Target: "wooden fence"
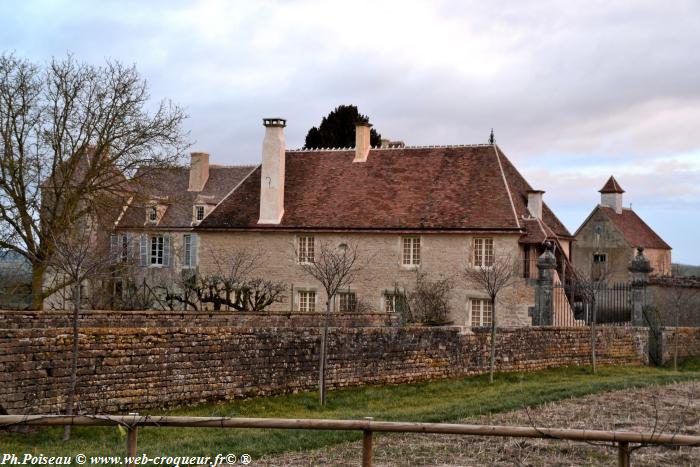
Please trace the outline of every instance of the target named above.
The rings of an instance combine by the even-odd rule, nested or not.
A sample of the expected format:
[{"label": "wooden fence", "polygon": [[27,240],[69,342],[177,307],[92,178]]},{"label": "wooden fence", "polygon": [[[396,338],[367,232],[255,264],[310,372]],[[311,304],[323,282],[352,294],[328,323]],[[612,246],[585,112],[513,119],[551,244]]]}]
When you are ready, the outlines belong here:
[{"label": "wooden fence", "polygon": [[618,450],[618,466],[630,466],[631,445],[700,446],[700,436],[646,432],[611,431],[510,426],[376,421],[369,417],[361,420],[306,419],[254,418],[162,416],[145,416],[134,414],[125,416],[99,415],[66,416],[60,415],[0,415],[0,427],[23,425],[35,425],[52,426],[61,425],[84,426],[99,426],[120,425],[128,428],[127,445],[127,455],[132,458],[136,458],[137,446],[137,431],[139,426],[160,427],[289,429],[363,431],[362,454],[362,467],[372,466],[372,432],[424,433],[481,436],[516,437],[567,440],[583,442],[599,442],[615,444]]}]

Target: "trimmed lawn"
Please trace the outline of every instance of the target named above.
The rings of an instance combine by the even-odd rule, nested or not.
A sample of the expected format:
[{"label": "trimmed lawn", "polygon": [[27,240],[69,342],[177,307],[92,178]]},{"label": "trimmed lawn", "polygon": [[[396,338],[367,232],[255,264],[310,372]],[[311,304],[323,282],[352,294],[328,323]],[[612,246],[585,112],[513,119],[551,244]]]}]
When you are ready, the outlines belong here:
[{"label": "trimmed lawn", "polygon": [[[686,361],[677,372],[666,368],[612,366],[600,367],[597,375],[591,375],[589,367],[569,367],[530,373],[498,374],[494,385],[488,385],[487,375],[396,386],[367,386],[329,392],[327,408],[319,408],[316,392],[208,404],[166,411],[149,411],[150,414],[205,416],[356,419],[372,415],[375,420],[445,422],[537,405],[552,401],[612,390],[694,380],[700,380],[700,358]],[[139,428],[138,452],[151,456],[212,456],[231,453],[248,453],[255,459],[263,455],[317,448],[342,442],[360,439],[361,433],[334,431],[189,428],[148,428]],[[59,455],[125,455],[125,436],[115,427],[74,427],[72,439],[66,443],[61,441],[62,427],[35,429],[30,433],[0,433],[0,453]]]}]

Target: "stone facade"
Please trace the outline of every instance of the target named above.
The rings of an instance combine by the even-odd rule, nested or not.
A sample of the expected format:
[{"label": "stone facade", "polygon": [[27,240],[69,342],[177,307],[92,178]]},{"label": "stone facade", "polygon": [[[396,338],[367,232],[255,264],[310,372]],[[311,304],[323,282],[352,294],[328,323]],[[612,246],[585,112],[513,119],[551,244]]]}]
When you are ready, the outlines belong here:
[{"label": "stone facade", "polygon": [[673,360],[676,338],[678,345],[678,356],[680,360],[693,356],[700,356],[700,328],[696,327],[680,327],[678,328],[663,328],[661,335],[661,348],[659,353],[661,357],[661,364],[670,364]]},{"label": "stone facade", "polygon": [[[594,268],[599,267],[594,262],[594,254],[605,254],[606,260],[607,281],[612,282],[625,282],[631,278],[628,269],[629,263],[636,254],[636,250],[618,229],[606,214],[599,210],[594,212],[577,233],[572,253],[572,264],[585,275],[590,276]],[[660,275],[667,275],[671,270],[671,250],[645,248],[644,253],[654,270],[651,274]]]},{"label": "stone facade", "polygon": [[[81,330],[77,398],[80,413],[123,413],[143,409],[169,407],[200,402],[316,390],[320,333],[319,328],[254,328],[220,327],[118,328],[85,328]],[[329,334],[327,382],[330,389],[364,384],[394,384],[478,374],[488,371],[490,333],[485,328],[464,335],[458,328],[399,327],[332,328]],[[64,410],[70,371],[70,328],[4,330],[0,337],[0,410],[12,414],[59,413]],[[530,327],[499,330],[496,355],[498,371],[531,371],[565,365],[589,364],[590,330],[580,328]],[[642,364],[647,361],[647,329],[605,327],[598,330],[597,342],[598,360],[601,364]]]},{"label": "stone facade", "polygon": [[696,277],[651,277],[647,289],[649,303],[655,307],[658,312],[659,321],[662,326],[685,326],[700,327],[700,278]]},{"label": "stone facade", "polygon": [[[473,240],[477,235],[441,233],[424,233],[420,235],[403,235],[399,233],[348,233],[344,234],[279,232],[222,232],[200,231],[199,271],[203,274],[215,273],[221,260],[240,251],[262,252],[255,274],[287,285],[287,300],[270,308],[276,311],[299,309],[299,291],[316,291],[316,311],[325,309],[325,294],[320,284],[302,271],[295,256],[295,247],[299,235],[312,235],[317,249],[323,241],[334,247],[342,243],[357,246],[362,270],[349,289],[374,311],[385,311],[384,292],[409,289],[415,284],[417,267],[402,266],[402,236],[415,236],[420,238],[420,271],[426,273],[429,279],[452,278],[454,286],[450,300],[452,310],[449,318],[456,326],[470,326],[470,298],[487,298],[486,294],[471,284],[467,284],[460,274],[473,256]],[[521,278],[514,286],[505,290],[496,310],[499,326],[526,326],[532,324],[527,309],[534,305],[534,289]],[[495,255],[507,255],[518,261],[522,254],[517,235],[504,235],[482,234],[477,236],[493,238]]]}]

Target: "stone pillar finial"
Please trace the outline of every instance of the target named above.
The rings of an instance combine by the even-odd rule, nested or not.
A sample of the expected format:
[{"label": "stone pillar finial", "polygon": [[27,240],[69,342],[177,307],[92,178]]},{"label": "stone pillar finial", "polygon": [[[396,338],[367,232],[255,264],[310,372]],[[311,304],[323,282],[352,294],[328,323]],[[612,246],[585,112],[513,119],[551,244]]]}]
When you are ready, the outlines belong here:
[{"label": "stone pillar finial", "polygon": [[648,259],[644,254],[644,247],[637,247],[637,253],[628,265],[628,269],[632,275],[633,283],[648,283],[648,276],[653,270]]}]

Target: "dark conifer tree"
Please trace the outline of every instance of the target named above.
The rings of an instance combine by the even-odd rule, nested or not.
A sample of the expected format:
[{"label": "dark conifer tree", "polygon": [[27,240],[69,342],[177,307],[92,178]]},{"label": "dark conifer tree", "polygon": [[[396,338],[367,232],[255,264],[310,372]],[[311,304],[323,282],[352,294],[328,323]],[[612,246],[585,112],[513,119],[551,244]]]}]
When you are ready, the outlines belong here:
[{"label": "dark conifer tree", "polygon": [[[337,107],[324,118],[318,127],[312,127],[308,132],[305,141],[304,148],[308,149],[321,148],[346,147],[355,147],[355,126],[358,121],[369,121],[368,117],[359,113],[358,108],[353,105],[342,105]],[[372,146],[379,146],[381,143],[381,135],[375,130],[371,128],[370,137],[370,142]]]}]

